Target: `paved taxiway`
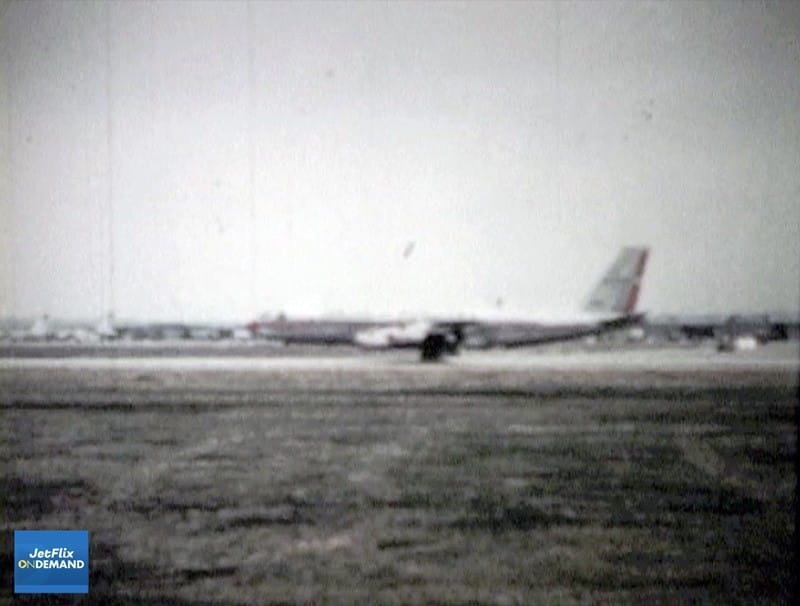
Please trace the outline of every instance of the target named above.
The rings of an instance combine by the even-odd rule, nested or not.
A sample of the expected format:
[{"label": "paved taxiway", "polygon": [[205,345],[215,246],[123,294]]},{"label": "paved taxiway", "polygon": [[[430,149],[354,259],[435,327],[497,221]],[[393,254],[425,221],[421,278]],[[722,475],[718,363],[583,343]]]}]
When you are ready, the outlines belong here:
[{"label": "paved taxiway", "polygon": [[444,358],[440,363],[420,364],[416,352],[387,352],[365,351],[347,347],[314,348],[232,344],[154,343],[139,346],[106,344],[102,346],[85,346],[42,344],[7,345],[0,348],[0,369],[53,368],[80,369],[104,369],[127,368],[181,370],[263,370],[280,369],[339,370],[393,367],[400,371],[424,372],[424,369],[470,371],[509,369],[594,371],[599,370],[704,370],[719,371],[748,369],[759,370],[797,370],[800,366],[800,349],[796,341],[777,342],[754,350],[724,353],[717,351],[713,344],[691,347],[640,347],[624,349],[589,349],[576,347],[539,349],[529,348],[511,350],[465,351],[456,356]]}]

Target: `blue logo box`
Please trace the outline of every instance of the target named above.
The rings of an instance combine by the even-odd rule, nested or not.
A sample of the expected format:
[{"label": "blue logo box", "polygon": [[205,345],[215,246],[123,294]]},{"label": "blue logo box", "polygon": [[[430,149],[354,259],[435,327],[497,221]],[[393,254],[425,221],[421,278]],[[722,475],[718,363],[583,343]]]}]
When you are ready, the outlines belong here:
[{"label": "blue logo box", "polygon": [[14,530],[14,593],[88,593],[89,559],[89,533],[85,530]]}]

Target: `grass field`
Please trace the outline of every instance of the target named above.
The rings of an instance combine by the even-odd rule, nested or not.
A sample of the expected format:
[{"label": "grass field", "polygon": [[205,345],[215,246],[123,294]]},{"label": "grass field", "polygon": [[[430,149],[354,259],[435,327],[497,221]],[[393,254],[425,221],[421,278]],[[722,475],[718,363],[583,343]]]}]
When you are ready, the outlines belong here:
[{"label": "grass field", "polygon": [[90,594],[88,598],[53,597],[49,603],[146,604],[352,604],[790,603],[793,571],[795,420],[795,378],[792,372],[711,373],[536,371],[393,370],[389,365],[378,371],[335,368],[260,372],[103,370],[1,370],[2,448],[5,516],[1,566],[4,576],[2,602],[43,603],[44,596],[13,596],[12,529],[87,528],[91,534]]}]

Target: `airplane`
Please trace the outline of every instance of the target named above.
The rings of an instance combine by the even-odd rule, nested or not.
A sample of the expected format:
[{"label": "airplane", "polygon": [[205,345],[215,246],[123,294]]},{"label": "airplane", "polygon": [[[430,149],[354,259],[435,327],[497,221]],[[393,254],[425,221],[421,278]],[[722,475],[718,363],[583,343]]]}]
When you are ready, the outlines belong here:
[{"label": "airplane", "polygon": [[582,312],[572,317],[553,320],[521,318],[445,318],[410,321],[392,321],[345,319],[289,319],[284,316],[251,322],[246,326],[254,336],[284,343],[323,344],[342,344],[355,345],[365,349],[417,349],[423,361],[436,361],[459,352],[460,348],[523,347],[600,335],[608,331],[638,324],[645,314],[636,312],[636,306],[649,251],[647,247],[624,247],[589,296]]}]

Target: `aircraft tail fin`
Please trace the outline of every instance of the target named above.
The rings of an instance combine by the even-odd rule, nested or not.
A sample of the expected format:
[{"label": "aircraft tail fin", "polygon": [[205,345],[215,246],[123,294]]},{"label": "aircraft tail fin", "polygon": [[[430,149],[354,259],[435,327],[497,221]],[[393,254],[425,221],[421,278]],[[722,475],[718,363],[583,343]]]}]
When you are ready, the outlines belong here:
[{"label": "aircraft tail fin", "polygon": [[590,312],[613,313],[629,315],[635,312],[642,278],[649,253],[649,249],[645,247],[625,247],[620,252],[612,265],[590,294],[585,309]]}]

